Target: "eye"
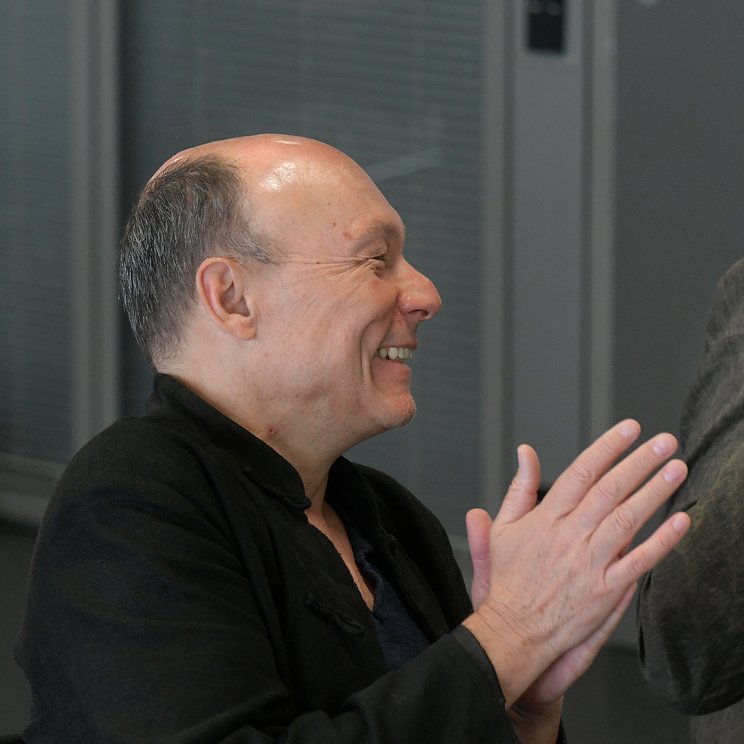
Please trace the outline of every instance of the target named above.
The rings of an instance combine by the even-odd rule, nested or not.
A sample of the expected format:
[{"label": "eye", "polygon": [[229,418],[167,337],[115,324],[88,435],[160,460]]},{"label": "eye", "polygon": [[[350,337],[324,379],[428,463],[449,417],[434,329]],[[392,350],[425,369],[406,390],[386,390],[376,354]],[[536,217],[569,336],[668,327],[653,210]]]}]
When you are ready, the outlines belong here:
[{"label": "eye", "polygon": [[375,255],[369,255],[364,259],[371,270],[380,275],[387,272],[391,265],[391,257],[389,251]]}]

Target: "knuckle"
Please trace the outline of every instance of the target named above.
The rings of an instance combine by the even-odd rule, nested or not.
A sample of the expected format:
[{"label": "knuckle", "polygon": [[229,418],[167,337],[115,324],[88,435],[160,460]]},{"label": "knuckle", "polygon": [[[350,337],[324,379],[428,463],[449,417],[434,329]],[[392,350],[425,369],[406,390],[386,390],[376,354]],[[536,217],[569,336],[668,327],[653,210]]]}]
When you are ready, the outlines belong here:
[{"label": "knuckle", "polygon": [[516,475],[510,482],[507,490],[507,494],[514,494],[519,492],[522,490],[521,485]]},{"label": "knuckle", "polygon": [[600,439],[597,443],[600,445],[603,456],[607,458],[612,458],[616,457],[618,453],[617,448],[617,444],[614,437],[607,436]]},{"label": "knuckle", "polygon": [[641,547],[635,549],[628,557],[630,572],[633,577],[639,577],[646,573],[649,568],[649,561],[645,550]]},{"label": "knuckle", "polygon": [[580,461],[574,461],[569,468],[569,475],[574,482],[579,485],[589,487],[595,482],[595,476],[593,470],[584,463]]},{"label": "knuckle", "polygon": [[609,505],[613,505],[621,500],[621,489],[616,479],[611,477],[605,477],[599,481],[596,487],[596,493],[598,498]]},{"label": "knuckle", "polygon": [[561,534],[552,538],[553,545],[555,550],[555,555],[560,556],[576,555],[577,542],[574,536],[565,534]]},{"label": "knuckle", "polygon": [[616,527],[621,533],[634,534],[637,527],[637,521],[636,516],[632,509],[623,504],[622,504],[613,511],[613,517]]}]

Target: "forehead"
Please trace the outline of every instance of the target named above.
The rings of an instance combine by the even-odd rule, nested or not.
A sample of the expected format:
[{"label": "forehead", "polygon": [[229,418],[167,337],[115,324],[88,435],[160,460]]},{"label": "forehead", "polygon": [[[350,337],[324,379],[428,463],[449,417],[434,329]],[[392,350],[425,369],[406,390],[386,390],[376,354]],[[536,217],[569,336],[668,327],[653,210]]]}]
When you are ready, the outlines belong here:
[{"label": "forehead", "polygon": [[[403,244],[405,229],[401,218],[370,179],[360,169],[359,173],[349,174],[329,173],[324,178],[298,179],[293,182],[285,181],[279,189],[264,188],[260,196],[262,221],[269,235],[274,235],[288,250],[308,252],[361,249],[372,243]],[[285,169],[275,169],[271,174],[273,180],[287,174]]]},{"label": "forehead", "polygon": [[338,239],[358,249],[373,243],[403,243],[405,235],[405,228],[400,216],[365,172],[360,169],[338,179],[328,191],[321,189],[316,193],[320,196],[318,213],[325,228],[335,235]]}]

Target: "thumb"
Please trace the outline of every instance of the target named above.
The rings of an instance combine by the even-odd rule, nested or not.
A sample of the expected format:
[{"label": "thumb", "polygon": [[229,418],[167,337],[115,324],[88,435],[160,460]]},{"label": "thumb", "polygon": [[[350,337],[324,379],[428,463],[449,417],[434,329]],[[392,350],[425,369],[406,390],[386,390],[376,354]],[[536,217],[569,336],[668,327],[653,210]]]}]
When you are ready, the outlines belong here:
[{"label": "thumb", "polygon": [[537,453],[530,445],[522,444],[517,448],[518,469],[505,496],[495,521],[498,524],[507,524],[518,520],[534,508],[537,502],[537,493],[540,481],[540,463]]},{"label": "thumb", "polygon": [[474,608],[478,607],[486,597],[490,581],[490,556],[489,552],[490,530],[492,521],[488,513],[482,509],[471,509],[466,515],[466,526],[469,549],[473,568],[473,578],[471,588],[471,598]]}]

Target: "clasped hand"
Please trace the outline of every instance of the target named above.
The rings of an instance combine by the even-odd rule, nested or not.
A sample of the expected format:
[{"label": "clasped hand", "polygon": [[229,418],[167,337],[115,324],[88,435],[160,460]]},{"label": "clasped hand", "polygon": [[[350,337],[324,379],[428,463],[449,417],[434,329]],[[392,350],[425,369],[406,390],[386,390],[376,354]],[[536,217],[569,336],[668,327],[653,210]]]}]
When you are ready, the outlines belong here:
[{"label": "clasped hand", "polygon": [[633,537],[685,479],[687,469],[681,460],[666,461],[678,447],[675,438],[661,433],[619,460],[640,434],[639,424],[627,419],[609,430],[584,451],[558,479],[541,502],[536,504],[541,470],[536,452],[526,444],[518,449],[519,468],[495,520],[480,508],[467,514],[467,530],[474,571],[472,594],[475,613],[463,623],[475,634],[494,665],[509,709],[515,703],[523,710],[536,712],[560,698],[566,689],[588,668],[603,644],[616,627],[633,596],[637,580],[671,551],[689,528],[689,517],[683,513],[674,514],[639,545],[631,548]]}]

